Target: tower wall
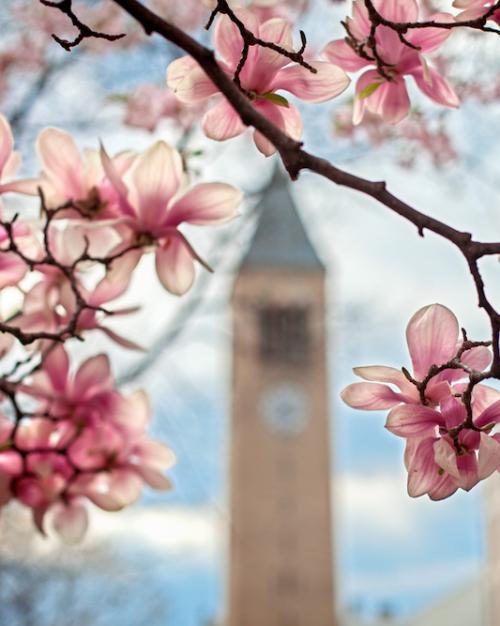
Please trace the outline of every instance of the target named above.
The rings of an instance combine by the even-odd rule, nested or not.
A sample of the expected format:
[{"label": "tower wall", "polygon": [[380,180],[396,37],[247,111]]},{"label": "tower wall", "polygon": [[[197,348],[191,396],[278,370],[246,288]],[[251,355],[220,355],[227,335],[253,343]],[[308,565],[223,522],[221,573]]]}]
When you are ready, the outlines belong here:
[{"label": "tower wall", "polygon": [[[234,339],[233,354],[233,390],[230,469],[231,479],[230,499],[231,519],[229,577],[229,610],[227,626],[334,626],[330,492],[330,471],[327,388],[324,271],[294,269],[243,270],[237,279],[233,296]],[[302,362],[280,360],[269,362],[263,359],[261,313],[267,306],[281,309],[303,307],[307,312],[307,358]],[[301,399],[292,412],[300,427],[296,434],[282,433],[269,423],[273,410],[283,410],[278,404],[288,398],[292,405]]]}]

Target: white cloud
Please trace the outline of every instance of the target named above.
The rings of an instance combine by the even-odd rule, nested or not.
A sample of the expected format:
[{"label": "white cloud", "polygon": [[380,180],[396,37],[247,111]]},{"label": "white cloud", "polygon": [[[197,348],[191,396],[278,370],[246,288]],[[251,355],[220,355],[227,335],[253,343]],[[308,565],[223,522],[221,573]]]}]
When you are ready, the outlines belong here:
[{"label": "white cloud", "polygon": [[205,507],[194,508],[188,507],[141,507],[137,506],[115,515],[96,510],[92,510],[89,542],[111,541],[116,545],[125,544],[130,546],[154,549],[156,553],[175,554],[191,554],[201,559],[212,560],[221,550],[223,540],[221,514],[217,509]]},{"label": "white cloud", "polygon": [[417,523],[414,513],[413,503],[406,494],[406,486],[403,474],[378,473],[369,475],[361,474],[344,473],[335,480],[333,499],[336,513],[335,517],[344,528],[362,532],[365,525],[369,527],[371,533],[404,537],[412,532]]}]

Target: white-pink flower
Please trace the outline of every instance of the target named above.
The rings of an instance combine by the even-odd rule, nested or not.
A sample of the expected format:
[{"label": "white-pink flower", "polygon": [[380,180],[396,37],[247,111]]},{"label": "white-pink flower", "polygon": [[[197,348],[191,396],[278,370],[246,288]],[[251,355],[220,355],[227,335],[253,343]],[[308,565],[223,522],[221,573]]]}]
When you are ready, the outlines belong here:
[{"label": "white-pink flower", "polygon": [[[287,57],[273,50],[259,46],[252,46],[240,76],[241,86],[250,98],[254,107],[271,121],[294,139],[300,139],[302,132],[302,121],[298,109],[278,92],[288,92],[307,102],[322,102],[337,96],[345,90],[350,81],[346,74],[336,65],[322,61],[312,62],[316,74],[297,64],[291,64]],[[171,63],[167,71],[167,83],[181,101],[189,103],[200,102],[218,93],[217,89],[198,64],[187,55]],[[220,57],[219,64],[229,76],[233,77],[242,55],[243,42],[237,27],[228,17],[223,15],[216,20],[214,37],[215,47]],[[234,137],[244,132],[245,127],[238,114],[226,99],[221,97],[215,106],[208,110],[203,119],[203,130],[208,137],[220,141]],[[288,50],[293,50],[292,32],[287,21],[278,17],[259,24],[257,17],[249,11],[239,10],[235,12],[250,31],[263,40],[272,42]],[[275,152],[274,146],[260,132],[254,131],[254,138],[257,148],[267,156]]]},{"label": "white-pink flower", "polygon": [[[438,49],[452,32],[442,28],[426,28],[409,30],[405,35],[406,40],[417,48],[411,47],[402,42],[397,32],[389,27],[381,25],[377,26],[375,37],[377,53],[384,65],[385,76],[380,73],[373,53],[368,44],[371,28],[371,22],[364,0],[353,0],[352,18],[346,18],[350,36],[345,39],[334,40],[327,45],[323,52],[327,59],[350,72],[356,72],[371,66],[376,67],[363,72],[356,83],[356,94],[353,112],[353,124],[362,122],[365,110],[380,116],[384,121],[395,124],[407,116],[410,110],[410,102],[405,77],[412,76],[419,90],[436,103],[448,107],[459,107],[459,100],[453,89],[444,77],[428,63],[424,55]],[[416,0],[375,0],[374,5],[382,16],[394,22],[415,22],[418,18],[418,6]],[[446,13],[437,13],[430,18],[440,22],[453,21],[453,16]]]},{"label": "white-pink flower", "polygon": [[[406,337],[413,366],[413,378],[422,382],[428,374],[431,367],[444,365],[453,359],[462,345],[458,320],[450,310],[439,304],[433,304],[422,308],[414,314],[407,326]],[[351,384],[343,390],[341,397],[350,407],[366,410],[378,410],[391,408],[401,403],[417,404],[421,402],[420,394],[417,388],[400,370],[391,367],[375,365],[355,368],[353,372],[368,382]],[[452,393],[450,385],[464,378],[467,373],[461,369],[446,369],[429,379],[425,393],[426,401],[433,405]],[[462,364],[480,371],[484,370],[492,360],[491,350],[484,346],[479,346],[465,351],[460,358]]]},{"label": "white-pink flower", "polygon": [[74,542],[82,537],[87,527],[87,505],[89,501],[107,511],[118,510],[130,504],[140,496],[145,482],[154,489],[165,490],[172,486],[165,473],[176,460],[169,447],[147,438],[146,431],[150,423],[151,408],[144,392],[140,391],[128,396],[122,395],[115,387],[107,358],[104,354],[89,358],[73,373],[67,352],[63,346],[55,345],[45,356],[41,369],[18,390],[30,396],[35,404],[32,412],[16,424],[0,414],[0,507],[14,497],[31,509],[36,526],[43,534],[50,525],[64,540]]},{"label": "white-pink flower", "polygon": [[[116,194],[112,186],[106,178],[98,151],[94,150],[85,150],[81,154],[73,138],[66,132],[60,129],[50,127],[44,129],[37,138],[37,153],[42,166],[39,184],[43,191],[47,205],[52,209],[68,203],[78,209],[79,213],[89,219],[107,219],[116,217]],[[136,155],[130,152],[124,152],[113,158],[114,167],[121,175],[129,168]]]},{"label": "white-pink flower", "polygon": [[102,158],[105,171],[119,197],[119,204],[124,228],[128,229],[129,234],[122,232],[126,245],[137,244],[156,247],[156,271],[163,286],[172,293],[180,295],[186,292],[192,285],[195,275],[194,261],[200,259],[179,228],[183,222],[195,225],[206,225],[222,223],[234,218],[243,194],[237,189],[224,183],[201,183],[185,189],[181,155],[163,141],[158,141],[136,159],[123,178],[116,170],[103,148]]}]

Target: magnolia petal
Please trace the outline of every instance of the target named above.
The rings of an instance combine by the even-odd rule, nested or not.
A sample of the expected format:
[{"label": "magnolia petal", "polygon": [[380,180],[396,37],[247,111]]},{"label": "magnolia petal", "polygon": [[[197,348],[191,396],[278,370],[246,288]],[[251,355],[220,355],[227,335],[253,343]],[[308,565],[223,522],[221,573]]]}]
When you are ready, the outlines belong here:
[{"label": "magnolia petal", "polygon": [[411,72],[420,90],[432,100],[441,105],[453,108],[458,108],[460,104],[460,100],[452,87],[445,78],[440,75],[434,68],[427,66],[425,70],[420,67]]},{"label": "magnolia petal", "polygon": [[395,385],[408,397],[408,401],[418,400],[418,392],[416,386],[411,383],[405,376],[402,371],[391,367],[383,366],[363,366],[359,367],[353,368],[353,372],[358,376],[368,381],[386,383]]},{"label": "magnolia petal", "polygon": [[[302,121],[300,113],[296,107],[290,103],[288,107],[283,107],[276,105],[271,102],[262,100],[254,103],[255,108],[293,139],[299,140],[302,134]],[[270,156],[275,153],[276,149],[272,143],[258,131],[254,131],[254,141],[259,151],[266,156]]]},{"label": "magnolia petal", "polygon": [[[472,397],[472,404],[475,415],[479,415],[490,406],[500,400],[500,393],[498,390],[483,384],[479,384],[474,387]],[[459,388],[460,391],[464,391],[465,385],[463,388]]]},{"label": "magnolia petal", "polygon": [[95,306],[98,306],[117,298],[125,292],[129,286],[132,274],[142,255],[142,250],[131,250],[122,256],[115,259],[104,277],[96,286],[89,299],[89,303]]},{"label": "magnolia petal", "polygon": [[354,0],[352,4],[352,17],[347,17],[347,22],[349,31],[357,40],[362,41],[368,37],[371,29],[371,23],[366,5],[364,0]]},{"label": "magnolia petal", "polygon": [[447,380],[443,380],[436,382],[432,378],[427,386],[425,394],[428,399],[434,404],[438,404],[450,396],[453,392],[452,388]]},{"label": "magnolia petal", "polygon": [[44,371],[48,374],[53,389],[59,392],[63,392],[66,388],[69,372],[69,358],[65,348],[61,345],[57,345],[50,350],[44,359],[43,366]]},{"label": "magnolia petal", "polygon": [[[5,483],[6,477],[18,476],[22,473],[24,469],[22,456],[17,451],[11,450],[6,450],[0,453],[0,480]],[[9,486],[10,484],[10,477],[9,479]]]},{"label": "magnolia petal", "polygon": [[458,482],[459,487],[460,487],[466,491],[470,491],[480,480],[478,473],[478,462],[475,453],[469,453],[457,457],[457,465],[460,475]]},{"label": "magnolia petal", "polygon": [[452,429],[462,424],[467,418],[467,412],[463,403],[453,396],[449,395],[441,401],[440,406],[445,423],[447,429]]},{"label": "magnolia petal", "polygon": [[223,99],[213,107],[205,113],[202,122],[202,127],[206,136],[217,141],[221,141],[235,137],[243,133],[246,127],[241,120],[239,115],[227,100]]},{"label": "magnolia petal", "polygon": [[91,397],[98,390],[110,389],[112,386],[112,378],[109,359],[106,354],[100,354],[89,358],[81,365],[76,374],[73,383],[74,393],[81,397]]},{"label": "magnolia petal", "polygon": [[56,128],[46,128],[39,135],[37,141],[37,151],[43,167],[44,171],[50,179],[50,183],[57,189],[58,194],[67,199],[77,199],[83,196],[83,183],[82,179],[83,163],[75,143],[71,136],[66,132]]},{"label": "magnolia petal", "polygon": [[360,76],[356,84],[352,120],[354,125],[360,124],[363,119],[365,110],[367,107],[367,98],[365,95],[369,89],[377,89],[372,93],[376,94],[381,89],[383,81],[382,77],[374,70],[368,70]]},{"label": "magnolia petal", "polygon": [[152,411],[148,396],[143,390],[139,390],[124,398],[123,397],[113,414],[113,421],[124,426],[129,430],[135,433],[140,434],[144,433],[150,422],[150,418]]},{"label": "magnolia petal", "polygon": [[[405,34],[406,39],[419,48],[420,48],[421,52],[429,53],[434,51],[442,45],[451,34],[451,29],[441,28],[430,28],[412,29]],[[454,22],[455,18],[450,13],[436,13],[427,18],[430,20],[441,23]]]},{"label": "magnolia petal", "polygon": [[[18,151],[14,151],[9,154],[3,166],[0,170],[1,175],[0,176],[1,180],[11,180],[15,176],[21,165],[22,159],[21,155]],[[18,181],[19,183],[28,182],[27,178],[25,181]],[[37,180],[35,179],[29,179],[30,181]]]},{"label": "magnolia petal", "polygon": [[49,447],[56,450],[59,446],[65,430],[56,428],[58,424],[47,418],[40,417],[38,418],[24,418],[19,423],[16,431],[15,442],[17,447],[23,451],[32,450],[39,448],[43,449]]},{"label": "magnolia petal", "polygon": [[432,437],[437,435],[437,426],[444,426],[444,420],[439,412],[429,408],[415,404],[403,404],[392,409],[387,418],[385,426],[389,431],[398,436],[405,437]]},{"label": "magnolia petal", "polygon": [[146,467],[136,467],[136,470],[144,481],[151,487],[156,490],[167,491],[172,489],[172,483],[170,479],[157,470]]},{"label": "magnolia petal", "polygon": [[78,501],[73,501],[67,504],[60,502],[53,505],[50,510],[53,528],[65,543],[70,544],[79,543],[83,538],[88,528],[88,515],[86,507]]},{"label": "magnolia petal", "polygon": [[455,448],[443,438],[441,438],[433,443],[435,463],[452,477],[458,480],[460,479],[460,475],[457,464],[457,458]]},{"label": "magnolia petal", "polygon": [[186,103],[196,103],[204,100],[218,92],[218,89],[205,73],[195,60],[189,56],[185,56],[174,61],[168,66],[167,73],[167,85],[175,94],[179,101]]},{"label": "magnolia petal", "polygon": [[459,445],[464,447],[467,451],[471,452],[479,449],[480,441],[480,432],[473,430],[469,428],[463,428],[458,435],[458,441]]},{"label": "magnolia petal", "polygon": [[202,183],[194,186],[174,202],[174,204],[169,208],[168,225],[176,226],[183,222],[199,225],[205,225],[229,221],[237,215],[237,207],[241,204],[242,194],[240,190],[230,185],[222,183]]},{"label": "magnolia petal", "polygon": [[109,157],[102,143],[101,142],[100,152],[100,156],[104,172],[105,172],[106,176],[117,195],[120,208],[123,214],[130,216],[135,218],[135,213],[128,200],[128,191],[127,187],[122,179],[121,174],[114,160]]},{"label": "magnolia petal", "polygon": [[340,67],[346,71],[355,72],[367,66],[370,62],[362,58],[355,53],[352,47],[348,45],[346,41],[338,39],[330,42],[324,49],[322,53],[330,62]]},{"label": "magnolia petal", "polygon": [[442,500],[449,497],[458,490],[458,486],[453,478],[446,474],[444,474],[441,479],[428,493],[431,500],[436,501]]},{"label": "magnolia petal", "polygon": [[[249,51],[247,61],[244,66],[241,75],[242,84],[258,93],[262,93],[272,90],[273,78],[280,69],[289,64],[289,59],[285,56],[276,51],[266,47],[256,46],[252,46]],[[291,29],[288,20],[276,17],[268,20],[261,25],[258,31],[259,37],[266,41],[270,41],[285,49],[292,50],[293,46]]]},{"label": "magnolia petal", "polygon": [[367,107],[373,112],[381,116],[384,121],[391,124],[397,124],[408,115],[410,108],[410,102],[405,82],[403,78],[397,78],[390,83],[385,82],[377,91],[367,97]]},{"label": "magnolia petal", "polygon": [[407,489],[409,497],[419,497],[427,493],[438,485],[441,479],[438,466],[435,464],[433,445],[436,439],[431,438],[413,442],[410,439],[405,454],[405,459],[408,469],[408,476]]},{"label": "magnolia petal", "polygon": [[455,315],[447,308],[439,304],[433,304],[422,308],[413,315],[407,327],[406,336],[409,350],[413,364],[414,374],[417,379],[422,380],[427,374],[432,365],[440,365],[445,363],[455,356],[459,326]]},{"label": "magnolia petal", "polygon": [[0,178],[4,178],[5,174],[4,169],[12,153],[13,149],[14,141],[11,129],[9,123],[3,114],[0,114]]},{"label": "magnolia petal", "polygon": [[418,6],[416,0],[379,0],[376,4],[377,9],[383,17],[394,22],[413,22],[417,20],[418,16]]},{"label": "magnolia petal", "polygon": [[[243,46],[243,41],[239,31],[235,23],[227,15],[220,15],[217,19],[214,28],[214,45],[217,51],[230,68],[236,68],[241,57]],[[244,12],[238,11],[238,17],[241,19],[247,17],[248,12]]]},{"label": "magnolia petal", "polygon": [[147,466],[155,469],[164,471],[171,468],[176,463],[176,457],[172,450],[167,446],[159,442],[151,440],[144,440],[138,445],[136,453],[138,458],[143,466]]},{"label": "magnolia petal", "polygon": [[9,286],[13,286],[17,285],[27,272],[28,268],[26,264],[21,260],[17,254],[10,252],[0,252],[0,289]]},{"label": "magnolia petal", "polygon": [[117,333],[108,327],[101,325],[95,326],[111,339],[115,343],[126,349],[131,350],[142,352],[146,352],[147,350],[144,346]]},{"label": "magnolia petal", "polygon": [[[459,22],[462,21],[467,21],[479,18],[483,16],[488,9],[488,7],[483,5],[485,4],[482,1],[479,6],[473,7],[458,14],[455,19]],[[453,6],[458,6],[457,4],[453,3]],[[494,19],[493,15],[490,19]]]},{"label": "magnolia petal", "polygon": [[353,383],[345,388],[340,394],[343,401],[353,408],[365,410],[378,410],[391,408],[404,401],[401,395],[394,392],[391,388],[386,385],[375,383]]},{"label": "magnolia petal", "polygon": [[294,65],[281,69],[276,75],[271,84],[270,91],[274,91],[282,89],[291,93],[305,101],[316,103],[323,102],[339,95],[347,88],[350,82],[349,78],[341,68],[331,63],[318,61],[311,64],[318,72],[314,73],[300,65]]},{"label": "magnolia petal", "polygon": [[111,471],[110,494],[109,494],[115,501],[115,502],[120,504],[122,508],[131,504],[137,500],[141,494],[143,485],[142,479],[133,471],[126,469],[119,469]]},{"label": "magnolia petal", "polygon": [[135,471],[127,469],[116,469],[109,472],[101,472],[89,475],[81,474],[74,482],[72,491],[84,495],[100,508],[106,511],[118,511],[122,509],[137,500],[140,495],[142,490],[143,482],[141,478]]},{"label": "magnolia petal", "polygon": [[473,420],[477,428],[483,428],[487,426],[492,424],[496,424],[500,422],[500,400],[498,400],[492,404],[485,409],[478,417]]},{"label": "magnolia petal", "polygon": [[461,362],[478,371],[482,371],[490,365],[493,357],[491,349],[485,346],[479,346],[464,352],[461,357]]},{"label": "magnolia petal", "polygon": [[178,151],[162,141],[158,141],[136,159],[132,168],[131,173],[136,199],[135,204],[142,227],[154,233],[158,226],[164,223],[167,215],[166,210],[168,202],[177,193],[182,181],[182,160]]},{"label": "magnolia petal", "polygon": [[195,271],[193,258],[188,248],[180,238],[175,236],[168,238],[166,243],[159,247],[156,252],[156,270],[160,281],[167,291],[176,295],[182,295],[188,291],[194,282],[195,276]]},{"label": "magnolia petal", "polygon": [[489,476],[500,467],[500,442],[485,433],[481,433],[480,438],[481,436],[478,454],[478,474],[479,480],[483,480]]}]

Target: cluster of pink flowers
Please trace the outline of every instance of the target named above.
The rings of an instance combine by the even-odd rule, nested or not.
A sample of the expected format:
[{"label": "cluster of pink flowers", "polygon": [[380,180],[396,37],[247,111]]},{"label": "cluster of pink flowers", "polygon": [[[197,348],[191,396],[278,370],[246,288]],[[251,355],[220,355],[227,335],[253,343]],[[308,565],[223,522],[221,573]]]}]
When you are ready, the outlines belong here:
[{"label": "cluster of pink flowers", "polygon": [[405,463],[408,471],[408,494],[414,498],[425,494],[436,500],[448,497],[459,488],[469,490],[500,467],[500,434],[493,434],[494,426],[500,422],[500,392],[484,384],[476,384],[473,388],[471,402],[466,401],[469,374],[483,371],[491,364],[492,353],[487,346],[469,346],[459,339],[459,326],[455,315],[443,305],[435,304],[420,309],[411,319],[407,328],[406,336],[413,367],[412,375],[390,367],[372,366],[355,368],[354,372],[367,382],[350,384],[342,393],[343,400],[351,407],[366,410],[390,409],[385,427],[396,435],[406,439]]},{"label": "cluster of pink flowers", "polygon": [[[241,86],[257,110],[294,139],[299,139],[302,134],[302,122],[299,110],[278,92],[285,91],[307,102],[322,102],[337,96],[345,90],[349,83],[348,76],[336,65],[323,61],[310,62],[317,72],[312,72],[299,64],[293,63],[285,56],[276,51],[260,46],[251,46],[245,63],[239,77]],[[185,56],[171,63],[167,71],[167,84],[181,101],[187,103],[201,102],[218,94],[218,89],[191,56]],[[229,76],[234,76],[242,55],[243,41],[238,29],[227,15],[217,17],[215,26],[214,41],[220,65]],[[243,134],[245,127],[238,114],[223,96],[218,95],[217,103],[205,113],[202,123],[205,134],[212,139],[222,141]],[[293,49],[292,31],[286,19],[274,18],[261,22],[253,12],[242,10],[236,10],[237,16],[254,35],[265,41],[274,43],[289,51]],[[253,138],[258,149],[266,156],[273,154],[275,149],[271,142],[256,130]]]},{"label": "cluster of pink flowers", "polygon": [[[69,542],[79,540],[87,526],[86,500],[107,511],[118,510],[138,499],[144,482],[156,489],[167,489],[170,483],[163,473],[174,461],[170,449],[145,437],[151,409],[143,392],[124,397],[115,387],[106,355],[98,355],[87,360],[72,374],[63,342],[97,328],[125,348],[138,348],[133,340],[118,335],[103,323],[111,311],[113,315],[131,313],[135,308],[109,310],[108,306],[128,289],[133,272],[144,252],[155,252],[157,274],[163,286],[173,294],[184,294],[191,286],[195,276],[195,260],[204,264],[181,230],[182,224],[205,225],[221,223],[234,217],[242,196],[240,191],[224,183],[189,184],[179,152],[160,140],[143,153],[125,152],[110,157],[104,149],[80,152],[70,134],[52,127],[41,131],[36,144],[42,172],[36,179],[16,179],[19,162],[8,121],[0,114],[0,195],[15,193],[34,196],[42,192],[42,222],[19,218],[13,223],[4,217],[0,230],[0,289],[17,287],[19,307],[8,319],[9,325],[23,333],[41,334],[19,361],[14,332],[1,334],[0,351],[3,358],[11,350],[7,363],[17,362],[12,373],[0,377],[0,507],[14,498],[30,508],[41,533],[48,524]],[[16,370],[27,355],[28,373]]]},{"label": "cluster of pink flowers", "polygon": [[[59,129],[47,128],[40,135],[36,144],[43,171],[37,179],[14,180],[20,157],[13,150],[12,134],[6,120],[0,116],[0,193],[14,192],[35,195],[38,188],[42,189],[47,207],[58,211],[50,224],[46,243],[30,223],[18,219],[11,233],[21,254],[7,250],[11,243],[6,228],[0,230],[0,288],[17,285],[28,271],[27,260],[34,260],[37,278],[23,292],[24,301],[13,322],[25,332],[47,331],[56,332],[69,323],[78,307],[77,297],[69,276],[52,264],[44,262],[48,251],[57,262],[73,269],[73,278],[78,279],[78,291],[89,306],[78,316],[76,332],[98,328],[126,347],[135,347],[130,340],[119,337],[102,323],[103,307],[123,294],[128,287],[134,269],[145,251],[155,251],[158,276],[163,286],[172,293],[181,295],[191,287],[195,277],[195,261],[205,264],[192,247],[179,227],[184,223],[206,225],[221,223],[235,217],[242,196],[240,191],[225,183],[205,183],[189,186],[180,154],[161,140],[142,154],[123,152],[112,158],[104,151],[88,150],[80,154],[71,136]],[[98,259],[112,258],[105,274],[91,289],[81,281],[78,261],[86,255]]]},{"label": "cluster of pink flowers", "polygon": [[[444,77],[430,65],[424,55],[438,49],[450,35],[450,30],[439,28],[413,29],[404,35],[410,46],[403,42],[396,31],[384,25],[378,25],[375,34],[376,52],[383,65],[383,75],[377,65],[377,61],[369,43],[372,24],[364,0],[354,0],[352,15],[346,22],[349,34],[347,38],[330,42],[323,52],[327,59],[349,72],[355,72],[371,67],[362,73],[356,84],[356,93],[352,120],[356,125],[362,121],[365,110],[380,116],[384,121],[395,124],[407,116],[410,110],[410,102],[405,77],[412,76],[419,90],[434,102],[447,107],[458,107],[459,101],[453,89]],[[419,9],[416,0],[374,0],[374,6],[383,17],[395,23],[414,22],[418,20]],[[450,13],[436,13],[429,18],[437,21],[446,22],[454,19]]]},{"label": "cluster of pink flowers", "polygon": [[156,489],[169,489],[170,483],[164,472],[174,463],[174,456],[167,447],[146,437],[145,432],[149,424],[150,408],[145,394],[140,391],[126,398],[115,388],[107,356],[99,355],[86,360],[75,373],[71,373],[68,354],[61,345],[51,348],[44,361],[42,369],[21,386],[21,394],[29,399],[30,412],[16,423],[4,414],[0,414],[0,506],[15,498],[31,509],[37,527],[44,534],[47,521],[66,541],[79,541],[87,529],[87,500],[107,511],[117,511],[135,501],[140,496],[144,482]]}]

